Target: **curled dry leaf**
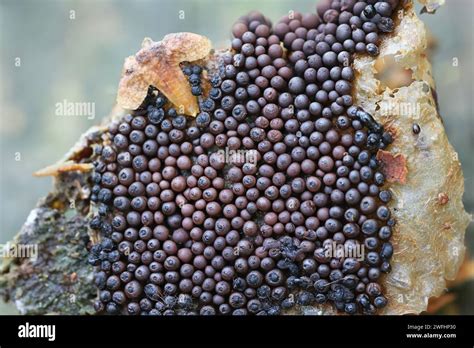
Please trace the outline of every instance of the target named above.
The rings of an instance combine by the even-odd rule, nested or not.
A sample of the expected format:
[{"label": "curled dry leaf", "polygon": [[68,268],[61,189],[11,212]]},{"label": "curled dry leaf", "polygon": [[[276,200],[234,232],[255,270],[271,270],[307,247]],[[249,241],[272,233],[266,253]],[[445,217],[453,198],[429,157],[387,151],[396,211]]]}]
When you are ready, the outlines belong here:
[{"label": "curled dry leaf", "polygon": [[135,110],[139,107],[145,98],[150,85],[159,89],[178,109],[182,109],[184,114],[194,116],[199,112],[197,99],[190,91],[188,81],[181,70],[179,63],[186,61],[190,62],[205,58],[211,50],[211,43],[206,37],[192,33],[177,33],[166,35],[162,41],[155,42],[148,38],[143,41],[142,48],[135,56],[128,57],[125,62],[121,82],[120,80],[117,100],[118,104],[125,109]]}]

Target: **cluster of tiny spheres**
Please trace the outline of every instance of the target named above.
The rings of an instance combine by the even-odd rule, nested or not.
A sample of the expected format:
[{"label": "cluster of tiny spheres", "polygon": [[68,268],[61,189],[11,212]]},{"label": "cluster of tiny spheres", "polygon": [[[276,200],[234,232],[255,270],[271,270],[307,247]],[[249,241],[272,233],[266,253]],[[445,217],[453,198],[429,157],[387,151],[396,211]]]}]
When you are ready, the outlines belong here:
[{"label": "cluster of tiny spheres", "polygon": [[[158,90],[150,88],[147,98],[138,110],[109,126],[109,141],[97,147],[91,199],[98,211],[89,224],[91,228],[100,231],[103,240],[91,247],[89,262],[96,266],[95,281],[100,293],[95,305],[97,311],[111,314],[174,315],[192,314],[275,315],[296,307],[330,303],[339,311],[351,314],[373,314],[387,304],[380,281],[382,273],[388,273],[393,249],[390,239],[394,221],[386,204],[391,198],[390,191],[383,188],[385,179],[375,155],[392,141],[391,135],[366,112],[353,104],[351,93],[354,74],[351,65],[354,53],[378,55],[379,34],[395,29],[391,17],[399,1],[376,1],[335,0],[321,2],[315,14],[291,13],[274,25],[260,13],[252,12],[233,25],[232,51],[223,55],[219,71],[210,77],[211,90],[205,94],[202,85],[203,67],[186,63],[182,67],[193,93],[200,100],[200,113],[194,118],[181,115]],[[222,151],[254,151],[255,159],[235,157],[223,159]],[[336,254],[337,246],[343,247],[344,255]]]}]

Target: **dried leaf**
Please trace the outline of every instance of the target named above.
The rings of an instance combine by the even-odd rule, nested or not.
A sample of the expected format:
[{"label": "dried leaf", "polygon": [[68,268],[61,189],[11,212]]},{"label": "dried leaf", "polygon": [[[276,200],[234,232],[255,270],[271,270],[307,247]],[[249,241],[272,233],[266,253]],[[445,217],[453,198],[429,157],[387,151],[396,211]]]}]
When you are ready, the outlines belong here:
[{"label": "dried leaf", "polygon": [[190,91],[189,84],[179,65],[182,62],[186,61],[190,62],[205,58],[211,50],[211,43],[206,37],[191,33],[167,34],[162,41],[154,42],[150,39],[144,39],[142,49],[134,56],[128,57],[125,62],[118,92],[117,101],[120,106],[126,109],[136,110],[146,97],[149,86],[153,86],[160,90],[178,109],[182,109],[185,115],[196,116],[199,111],[197,99]]}]

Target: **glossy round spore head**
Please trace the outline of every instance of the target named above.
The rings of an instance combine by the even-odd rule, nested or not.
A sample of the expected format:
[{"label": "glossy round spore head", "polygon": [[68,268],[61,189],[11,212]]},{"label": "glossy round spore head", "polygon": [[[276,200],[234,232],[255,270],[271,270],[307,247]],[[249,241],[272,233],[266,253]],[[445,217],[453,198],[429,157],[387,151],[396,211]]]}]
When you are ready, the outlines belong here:
[{"label": "glossy round spore head", "polygon": [[[201,107],[195,118],[184,114],[180,105],[172,105],[161,92],[151,87],[142,106],[111,127],[102,150],[97,152],[90,196],[97,212],[88,225],[102,236],[102,242],[91,247],[88,261],[97,267],[94,282],[101,291],[95,308],[108,314],[155,315],[279,315],[292,308],[329,303],[337,310],[349,314],[372,314],[387,305],[380,274],[390,272],[390,259],[394,251],[390,241],[394,221],[389,206],[392,196],[375,153],[393,142],[393,136],[367,112],[353,103],[354,73],[352,65],[354,54],[377,56],[384,33],[393,31],[394,23],[391,18],[398,1],[347,2],[323,1],[316,13],[288,15],[274,25],[262,13],[254,12],[240,18],[232,29],[232,50],[220,54],[217,65],[182,61],[181,69]],[[413,126],[414,135],[420,134],[420,128]]]}]

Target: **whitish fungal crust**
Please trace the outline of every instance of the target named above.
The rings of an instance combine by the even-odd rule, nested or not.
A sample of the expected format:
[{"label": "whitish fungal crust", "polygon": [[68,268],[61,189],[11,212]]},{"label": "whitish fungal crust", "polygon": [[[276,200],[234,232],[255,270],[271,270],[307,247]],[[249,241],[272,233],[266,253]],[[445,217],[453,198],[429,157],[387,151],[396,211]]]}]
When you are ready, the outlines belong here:
[{"label": "whitish fungal crust", "polygon": [[[392,182],[389,186],[394,198],[391,202],[391,210],[397,221],[392,239],[395,251],[392,260],[392,272],[386,276],[385,281],[389,303],[382,313],[387,314],[419,313],[426,310],[429,297],[440,296],[446,287],[446,280],[452,280],[456,276],[465,252],[464,235],[471,218],[466,212],[462,203],[464,188],[464,178],[457,154],[448,141],[434,98],[435,87],[431,72],[431,66],[426,55],[426,29],[410,4],[398,14],[399,21],[393,34],[387,37],[380,46],[380,55],[374,58],[365,56],[355,59],[354,65],[357,75],[355,86],[355,99],[380,122],[397,131],[389,152],[403,155],[407,163],[406,182]],[[394,58],[395,63],[404,68],[411,69],[413,82],[409,85],[393,89],[383,88],[375,76],[376,61],[390,56]],[[439,200],[439,194],[449,199]]]}]

